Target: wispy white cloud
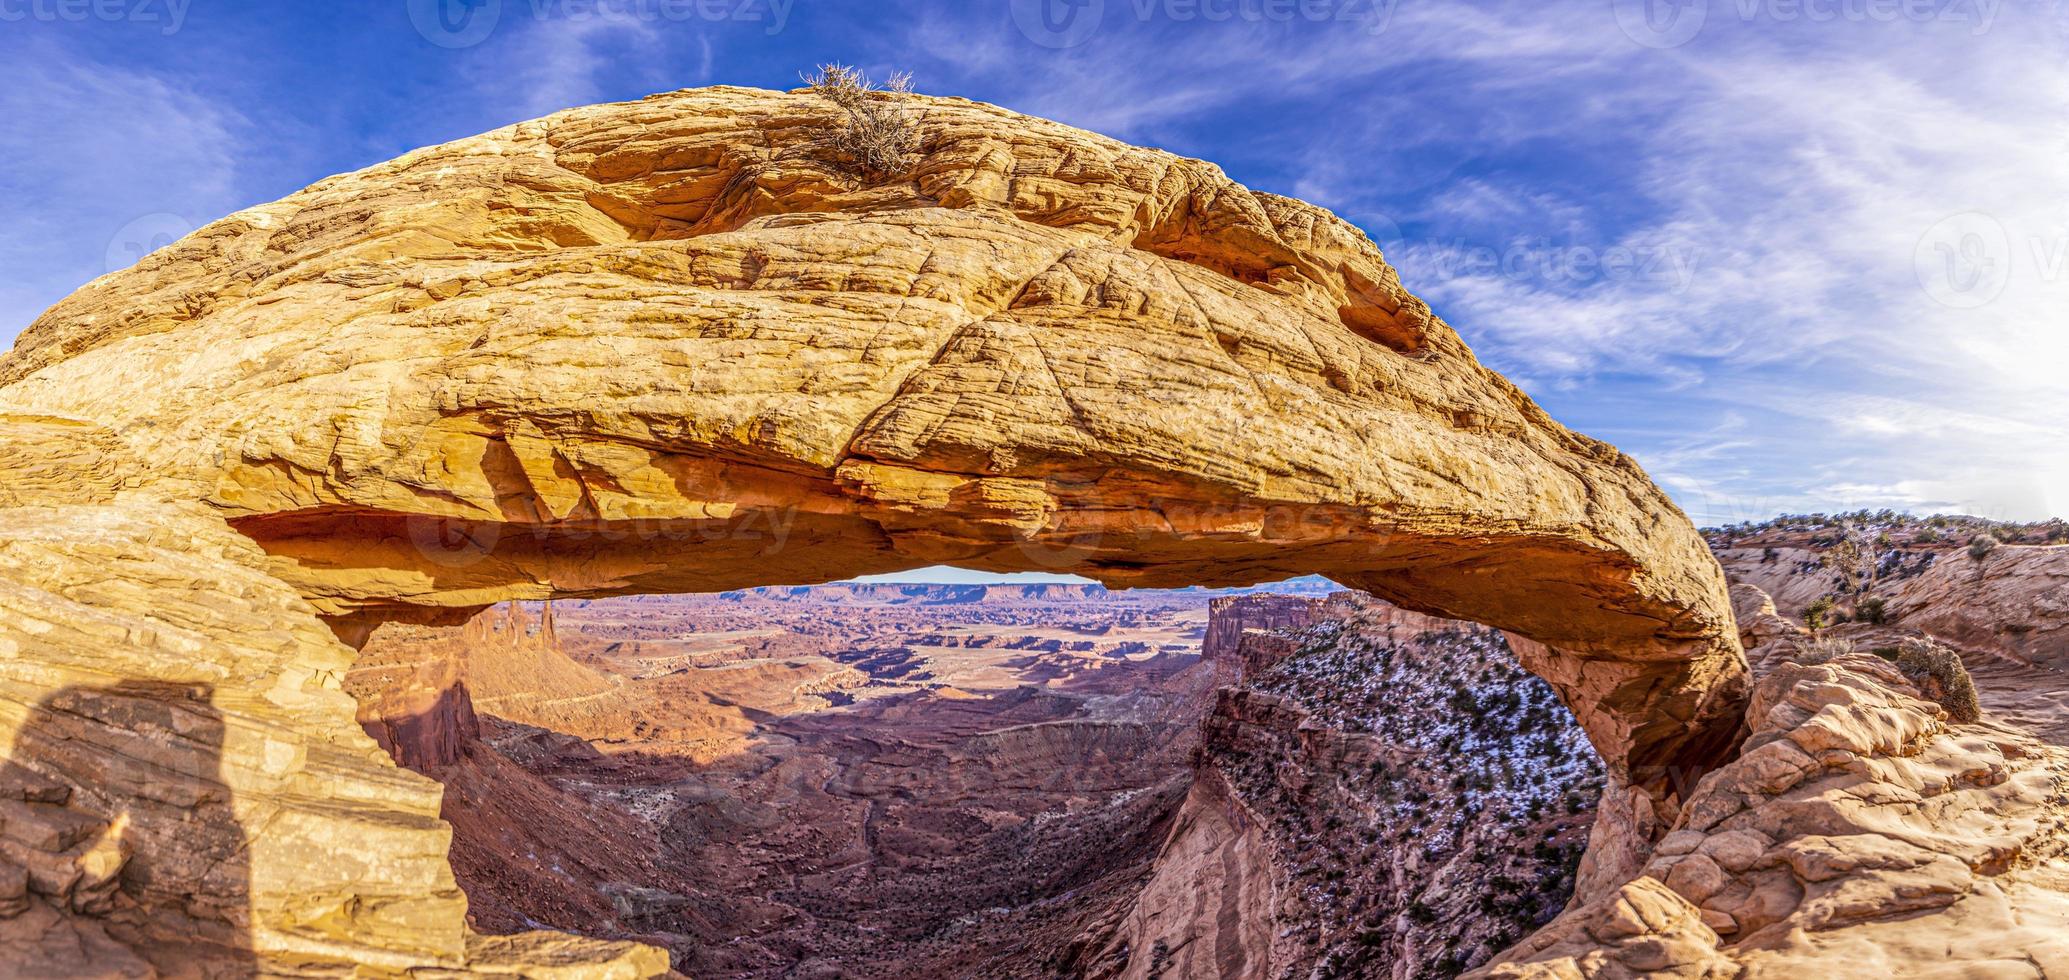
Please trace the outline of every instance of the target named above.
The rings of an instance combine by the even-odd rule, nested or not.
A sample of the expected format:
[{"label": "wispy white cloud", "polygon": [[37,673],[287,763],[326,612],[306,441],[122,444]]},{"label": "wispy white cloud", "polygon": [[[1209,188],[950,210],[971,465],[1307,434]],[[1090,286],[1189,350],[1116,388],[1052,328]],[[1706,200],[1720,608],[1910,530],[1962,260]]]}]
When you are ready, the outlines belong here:
[{"label": "wispy white cloud", "polygon": [[[1676,405],[1676,417],[1737,419],[1730,435],[1695,426],[1693,439],[1639,435],[1629,447],[1680,491],[1723,511],[1837,506],[1818,497],[1842,492],[1860,506],[1936,504],[2022,516],[2069,511],[2069,486],[2047,461],[2068,458],[2069,301],[2069,95],[2062,14],[2040,5],[2005,6],[1990,23],[1787,21],[1759,6],[1712,4],[1706,29],[1683,48],[1647,48],[1623,34],[1606,3],[1403,5],[1385,33],[1115,19],[1087,44],[1060,52],[1037,50],[1000,31],[945,57],[948,70],[993,81],[1017,106],[1135,139],[1203,132],[1230,142],[1243,137],[1198,126],[1262,102],[1327,106],[1329,117],[1302,128],[1253,119],[1256,130],[1280,139],[1293,191],[1367,225],[1414,286],[1465,332],[1485,359],[1586,416],[1593,403]],[[1953,287],[1968,280],[1979,262],[2006,280],[1987,304]],[[935,23],[916,35],[935,50],[968,25]],[[1970,212],[1983,215],[1981,245],[1943,218]],[[1614,275],[1600,260],[1613,253],[1639,256],[1643,269]],[[1194,71],[1141,72],[1145,64],[1194,66]]]},{"label": "wispy white cloud", "polygon": [[202,93],[163,76],[96,61],[53,39],[16,37],[0,49],[10,53],[10,82],[0,88],[0,156],[8,161],[0,176],[0,197],[11,202],[0,235],[0,342],[1,346],[50,305],[87,280],[134,261],[140,254],[240,205],[236,184],[246,120]]},{"label": "wispy white cloud", "polygon": [[630,66],[646,68],[652,86],[672,88],[704,83],[709,77],[711,54],[708,37],[696,34],[702,50],[699,78],[663,80],[657,71],[665,30],[698,31],[693,26],[636,17],[605,4],[574,17],[520,17],[527,5],[512,4],[509,33],[484,46],[467,70],[484,105],[504,107],[514,120],[540,117],[559,110],[607,100],[610,91],[604,74]]}]

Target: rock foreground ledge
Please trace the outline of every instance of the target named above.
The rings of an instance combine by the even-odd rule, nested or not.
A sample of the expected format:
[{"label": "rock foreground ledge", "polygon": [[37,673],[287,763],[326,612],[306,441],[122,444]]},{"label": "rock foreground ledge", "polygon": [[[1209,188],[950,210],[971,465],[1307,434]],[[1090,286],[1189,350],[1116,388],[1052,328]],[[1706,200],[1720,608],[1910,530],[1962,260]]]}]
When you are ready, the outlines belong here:
[{"label": "rock foreground ledge", "polygon": [[[1413,609],[1500,626],[1575,710],[1628,804],[1602,826],[1582,899],[1692,916],[1632,879],[1648,865],[1672,877],[1650,845],[1684,821],[1739,735],[1748,679],[1721,571],[1685,517],[1616,449],[1567,431],[1468,352],[1353,227],[1311,205],[1242,189],[1211,166],[961,100],[916,99],[927,143],[908,180],[868,186],[814,150],[836,109],[813,96],[720,87],[571,111],[409,155],[225,218],[66,299],[30,326],[0,372],[0,732],[14,747],[0,790],[7,826],[58,827],[4,856],[32,870],[19,889],[0,877],[0,928],[73,931],[106,962],[181,973],[168,952],[203,942],[268,968],[318,974],[354,963],[401,969],[634,977],[666,969],[657,950],[552,937],[470,938],[446,859],[435,784],[396,769],[358,727],[337,679],[368,630],[381,621],[453,622],[494,601],[808,582],[930,564],[1077,571],[1114,585],[1217,585],[1317,572]],[[1598,972],[1574,948],[1577,925],[1527,953],[1563,976]],[[1950,736],[1926,724],[1864,742],[1861,766]],[[1702,914],[1673,941],[1737,963],[1718,921]]]}]

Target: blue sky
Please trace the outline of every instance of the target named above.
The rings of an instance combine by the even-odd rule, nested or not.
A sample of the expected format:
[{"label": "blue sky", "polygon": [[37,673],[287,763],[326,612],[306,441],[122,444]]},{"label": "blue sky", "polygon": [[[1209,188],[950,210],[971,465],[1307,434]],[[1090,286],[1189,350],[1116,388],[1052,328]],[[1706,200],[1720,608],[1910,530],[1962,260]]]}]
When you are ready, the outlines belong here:
[{"label": "blue sky", "polygon": [[787,88],[815,60],[913,71],[920,91],[980,99],[1219,163],[1245,184],[1322,203],[1360,225],[1489,364],[1516,379],[1562,421],[1629,451],[1704,524],[1810,509],[1958,510],[2006,519],[2069,513],[2069,5],[2006,0],[1658,0],[1460,4],[1407,0],[1031,0],[919,3],[890,0],[372,0],[362,3],[233,3],[222,0],[0,0],[0,251],[0,345],[72,288],[207,220],[398,154],[575,105],[714,83]]}]

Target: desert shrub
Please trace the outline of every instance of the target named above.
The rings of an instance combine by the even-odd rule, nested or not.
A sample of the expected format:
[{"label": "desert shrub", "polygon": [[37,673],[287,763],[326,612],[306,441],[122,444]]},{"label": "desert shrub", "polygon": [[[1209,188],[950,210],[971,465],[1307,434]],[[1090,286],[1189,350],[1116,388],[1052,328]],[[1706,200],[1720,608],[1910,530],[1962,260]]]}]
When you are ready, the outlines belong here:
[{"label": "desert shrub", "polygon": [[1854,652],[1854,646],[1851,642],[1834,637],[1819,636],[1811,638],[1801,643],[1796,652],[1788,658],[1797,663],[1807,665],[1815,665],[1827,663],[1837,658]]},{"label": "desert shrub", "polygon": [[1806,626],[1813,631],[1823,629],[1832,619],[1832,615],[1836,602],[1830,595],[1819,597],[1807,606],[1804,614]]},{"label": "desert shrub", "polygon": [[841,122],[820,136],[816,144],[824,151],[854,168],[861,176],[871,179],[893,179],[905,176],[922,141],[920,118],[905,102],[912,91],[909,73],[895,73],[879,87],[859,69],[839,64],[823,64],[804,78],[810,91],[838,107],[844,116]]},{"label": "desert shrub", "polygon": [[1888,614],[1886,599],[1878,596],[1863,599],[1856,606],[1855,615],[1856,619],[1861,622],[1876,625],[1882,625],[1887,622]]},{"label": "desert shrub", "polygon": [[1957,723],[1973,723],[1981,717],[1981,709],[1973,680],[1957,653],[1949,647],[1930,640],[1913,638],[1905,641],[1898,649],[1895,661],[1897,668],[1919,685],[1926,695],[1940,704]]},{"label": "desert shrub", "polygon": [[1968,553],[1972,560],[1979,561],[1983,560],[2000,545],[2000,541],[1995,537],[1987,533],[1974,536],[1968,548]]},{"label": "desert shrub", "polygon": [[1919,543],[1933,543],[1937,541],[1939,537],[1938,531],[1930,526],[1928,526],[1917,533],[1914,540]]}]

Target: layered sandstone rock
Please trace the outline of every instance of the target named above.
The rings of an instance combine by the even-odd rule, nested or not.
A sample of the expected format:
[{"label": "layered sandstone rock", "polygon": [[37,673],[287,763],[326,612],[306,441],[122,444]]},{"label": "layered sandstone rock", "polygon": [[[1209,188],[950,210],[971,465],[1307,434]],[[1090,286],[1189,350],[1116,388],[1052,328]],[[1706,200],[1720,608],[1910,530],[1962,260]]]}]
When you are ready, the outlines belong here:
[{"label": "layered sandstone rock", "polygon": [[[465,902],[445,861],[450,832],[438,819],[437,784],[394,767],[354,721],[355,706],[338,682],[354,656],[291,588],[261,571],[265,555],[208,507],[135,488],[145,470],[100,429],[47,419],[0,416],[0,452],[12,465],[0,474],[0,742],[8,753],[0,779],[0,919],[0,950],[29,975],[189,975],[198,969],[233,975],[292,967],[309,975],[350,975],[356,970],[526,970],[525,938],[476,951],[464,922]],[[552,960],[665,970],[666,960],[639,946],[556,940]]]},{"label": "layered sandstone rock", "polygon": [[1242,661],[1256,668],[1222,691],[1205,719],[1193,785],[1143,891],[1111,941],[1116,967],[1092,976],[1219,978],[1306,976],[1413,978],[1456,975],[1525,935],[1567,903],[1602,775],[1577,726],[1543,682],[1520,671],[1498,632],[1401,612],[1354,593],[1318,602],[1312,626],[1244,633]]},{"label": "layered sandstone rock", "polygon": [[1965,554],[1940,560],[1928,570],[1891,590],[1890,608],[1896,620],[1972,650],[1998,654],[2026,663],[2069,671],[2069,546],[2003,546],[1976,560]]},{"label": "layered sandstone rock", "polygon": [[[1640,875],[1609,895],[1576,907],[1476,977],[1714,977],[1819,975],[1833,977],[2045,977],[2069,967],[2069,920],[2068,751],[1986,717],[1979,725],[1955,725],[1894,666],[1867,652],[1815,664],[1800,629],[1788,625],[1750,655],[1765,666],[1746,718],[1752,731],[1740,758],[1701,778]],[[1748,606],[1765,603],[1749,590]]]},{"label": "layered sandstone rock", "polygon": [[1301,596],[1265,593],[1221,597],[1210,601],[1208,629],[1202,639],[1200,655],[1216,686],[1236,683],[1244,674],[1256,672],[1260,665],[1255,661],[1261,647],[1254,643],[1246,644],[1246,639],[1258,631],[1291,630],[1306,626],[1313,621],[1317,601]]},{"label": "layered sandstone rock", "polygon": [[1261,593],[1214,598],[1209,604],[1209,626],[1201,645],[1201,658],[1210,661],[1240,662],[1239,650],[1246,631],[1255,630],[1297,629],[1308,625],[1313,619],[1314,601],[1302,596]]},{"label": "layered sandstone rock", "polygon": [[[1417,609],[1486,622],[1541,642],[1530,665],[1558,686],[1613,769],[1671,813],[1670,766],[1710,767],[1731,750],[1745,673],[1719,570],[1680,512],[1617,450],[1567,431],[1471,355],[1352,227],[1315,207],[1239,187],[1213,167],[957,99],[917,99],[928,147],[907,181],[866,185],[814,151],[835,109],[810,96],[713,88],[567,112],[399,158],[220,220],[53,307],[0,360],[0,520],[8,524],[0,585],[30,599],[0,631],[11,726],[33,734],[39,706],[77,692],[135,702],[134,681],[165,685],[99,725],[64,800],[21,801],[80,813],[38,851],[73,867],[37,884],[38,901],[96,915],[111,864],[143,915],[192,915],[259,956],[449,968],[509,951],[467,944],[429,783],[396,771],[356,728],[335,677],[380,621],[457,622],[496,600],[746,587],[948,562],[989,570],[1072,568],[1114,585],[1233,584],[1314,571]],[[130,724],[180,731],[195,748],[152,765],[199,773],[207,833],[163,830],[164,802],[87,764],[116,757]],[[244,899],[207,855],[246,837]],[[99,846],[127,811],[136,830],[128,858]],[[632,947],[583,947],[650,965]]]},{"label": "layered sandstone rock", "polygon": [[215,222],[124,272],[96,281],[36,321],[0,366],[0,407],[90,420],[117,431],[164,477],[182,478],[274,556],[268,568],[337,620],[430,619],[503,599],[732,588],[948,562],[997,570],[1070,567],[1115,584],[1233,584],[1314,571],[1417,608],[1504,626],[1579,658],[1559,680],[1574,701],[1605,705],[1590,726],[1607,758],[1641,767],[1724,747],[1742,674],[1716,566],[1677,510],[1615,449],[1569,432],[1489,370],[1411,294],[1362,233],[1319,208],[1239,187],[1211,166],[957,99],[917,99],[929,148],[905,181],[867,186],[813,149],[836,110],[816,97],[717,87],[568,112],[411,154]]},{"label": "layered sandstone rock", "polygon": [[[1976,654],[2003,656],[2020,663],[2061,669],[2069,666],[2069,546],[2007,543],[1972,554],[1969,547],[1990,525],[1975,518],[1931,518],[1955,527],[1942,534],[1916,518],[1886,525],[1863,526],[1834,519],[1773,522],[1777,527],[1737,538],[1716,530],[1715,552],[1731,583],[1759,588],[1781,615],[1801,621],[1812,604],[1824,599],[1831,607],[1824,619],[1861,618],[1913,627]],[[2058,540],[2063,533],[2059,522],[1999,527],[2007,541]],[[1879,605],[1879,615],[1864,612]]]}]

